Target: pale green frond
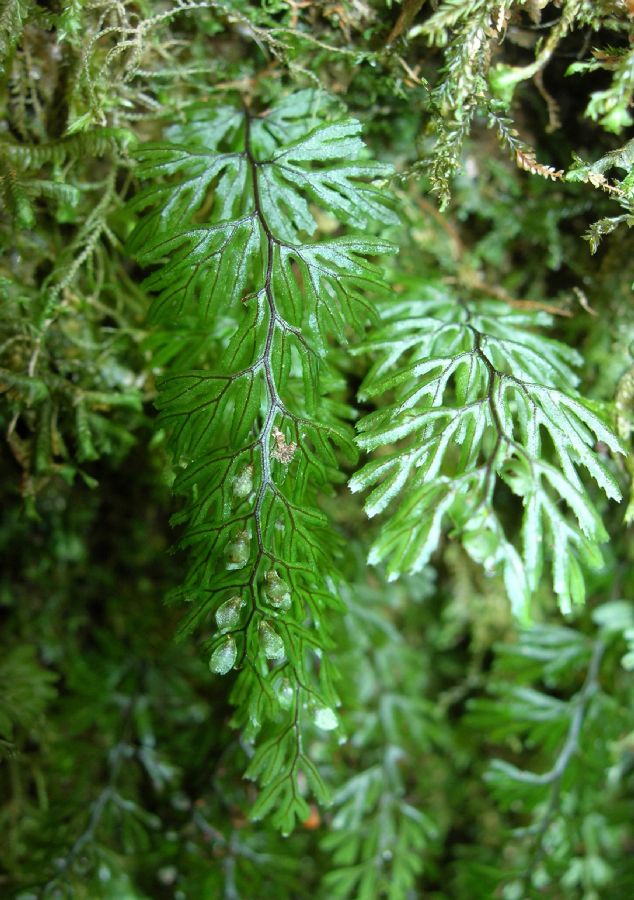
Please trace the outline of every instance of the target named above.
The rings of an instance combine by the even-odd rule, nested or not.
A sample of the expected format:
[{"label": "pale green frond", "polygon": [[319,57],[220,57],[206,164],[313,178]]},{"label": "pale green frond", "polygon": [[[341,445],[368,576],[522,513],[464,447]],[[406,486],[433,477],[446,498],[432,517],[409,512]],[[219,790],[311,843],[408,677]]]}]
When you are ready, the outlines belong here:
[{"label": "pale green frond", "polygon": [[[444,530],[452,524],[470,555],[488,570],[502,573],[514,610],[525,619],[530,606],[530,593],[538,587],[546,560],[551,568],[553,589],[565,611],[584,598],[583,566],[601,566],[600,545],[607,535],[583,474],[590,476],[608,498],[618,501],[622,495],[606,454],[597,452],[598,444],[615,454],[623,450],[606,424],[586,406],[576,392],[578,353],[534,330],[551,322],[547,314],[520,312],[494,301],[467,302],[438,287],[431,293],[426,285],[419,300],[415,293],[393,306],[382,304],[383,320],[361,349],[375,358],[361,395],[370,400],[387,393],[392,400],[358,422],[358,444],[366,451],[387,450],[387,454],[366,464],[350,481],[352,491],[371,490],[365,508],[370,517],[384,511],[387,516],[369,557],[371,563],[386,561],[389,578],[421,570],[438,546]],[[517,527],[502,519],[494,488],[501,479],[518,498]]]}]

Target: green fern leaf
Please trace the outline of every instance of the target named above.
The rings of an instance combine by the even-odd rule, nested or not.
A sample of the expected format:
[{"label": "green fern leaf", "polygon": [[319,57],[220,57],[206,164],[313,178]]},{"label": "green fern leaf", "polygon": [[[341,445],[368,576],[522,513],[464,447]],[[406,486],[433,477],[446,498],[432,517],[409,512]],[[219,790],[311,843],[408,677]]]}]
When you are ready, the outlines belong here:
[{"label": "green fern leaf", "polygon": [[317,710],[331,710],[338,702],[327,652],[332,645],[333,619],[343,607],[335,591],[338,539],[316,499],[340,480],[340,456],[355,460],[355,447],[341,407],[331,401],[340,384],[327,356],[329,335],[345,342],[350,328],[359,329],[372,314],[367,295],[381,286],[380,268],[368,258],[393,250],[387,242],[353,232],[316,242],[319,208],[353,229],[371,230],[377,220],[389,225],[397,221],[371,180],[387,171],[384,166],[367,160],[358,122],[327,121],[314,92],[300,92],[261,116],[246,109],[193,107],[185,124],[169,129],[168,140],[139,148],[139,175],[151,183],[132,204],[146,212],[131,239],[132,250],[144,265],[161,264],[146,282],[157,295],[151,314],[154,323],[182,334],[183,322],[191,323],[191,332],[210,336],[198,359],[176,360],[160,383],[160,422],[169,428],[177,475],[174,489],[188,499],[177,520],[187,524],[181,543],[191,551],[191,567],[180,595],[191,604],[183,631],[201,626],[209,633],[211,615],[220,623],[231,613],[232,623],[210,639],[211,667],[215,672],[240,671],[232,695],[237,708],[235,722],[251,741],[262,728],[261,740],[246,772],[264,787],[252,813],[257,818],[275,810],[274,822],[287,832],[309,812],[300,788],[300,772],[313,795],[325,802],[327,789],[302,748],[302,733]]},{"label": "green fern leaf", "polygon": [[[351,480],[352,491],[371,489],[365,508],[370,517],[380,513],[398,496],[399,505],[384,526],[369,556],[373,564],[388,558],[389,577],[421,570],[437,547],[445,525],[450,522],[472,557],[489,571],[502,571],[516,614],[527,617],[531,595],[538,586],[549,546],[553,588],[564,611],[584,599],[584,580],[581,564],[598,569],[603,563],[599,545],[607,536],[581,473],[592,478],[609,499],[620,500],[619,487],[605,459],[594,449],[598,441],[614,454],[622,451],[616,437],[576,394],[578,353],[532,330],[550,323],[548,314],[518,311],[496,302],[461,302],[444,288],[427,285],[413,297],[385,307],[384,321],[367,343],[353,351],[374,353],[377,359],[361,390],[363,400],[389,393],[393,400],[359,422],[358,444],[365,450],[384,449],[384,454],[364,466]],[[494,492],[504,484],[518,499],[519,529],[501,517]]]}]

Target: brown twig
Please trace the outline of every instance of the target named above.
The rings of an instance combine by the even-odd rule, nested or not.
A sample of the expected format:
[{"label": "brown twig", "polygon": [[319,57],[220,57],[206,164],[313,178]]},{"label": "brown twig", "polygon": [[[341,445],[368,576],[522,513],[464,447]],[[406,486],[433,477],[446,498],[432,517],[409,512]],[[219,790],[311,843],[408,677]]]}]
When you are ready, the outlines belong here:
[{"label": "brown twig", "polygon": [[567,309],[543,302],[527,298],[515,298],[502,288],[494,285],[488,284],[473,273],[466,273],[466,277],[460,279],[469,289],[479,293],[488,294],[490,298],[504,302],[513,307],[517,308],[537,310],[545,311],[553,315],[569,318],[573,316],[573,312]]},{"label": "brown twig", "polygon": [[399,15],[386,41],[387,45],[391,44],[405,31],[409,28],[417,14],[426,0],[404,0],[403,6]]}]

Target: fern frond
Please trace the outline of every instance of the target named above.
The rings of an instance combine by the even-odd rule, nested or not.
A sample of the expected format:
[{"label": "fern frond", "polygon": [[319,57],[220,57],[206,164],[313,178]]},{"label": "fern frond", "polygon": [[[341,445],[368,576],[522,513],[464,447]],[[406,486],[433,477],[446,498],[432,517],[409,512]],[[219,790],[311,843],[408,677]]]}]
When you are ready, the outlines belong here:
[{"label": "fern frond", "polygon": [[427,698],[429,684],[427,667],[420,664],[420,647],[414,645],[419,636],[402,625],[411,610],[409,590],[419,599],[430,599],[435,587],[431,577],[419,577],[415,588],[411,583],[387,584],[382,577],[364,577],[363,547],[351,544],[351,556],[357,563],[348,569],[351,576],[357,568],[360,576],[343,595],[348,609],[335,660],[342,673],[342,696],[351,737],[343,748],[354,771],[334,792],[331,827],[321,840],[322,849],[330,852],[332,869],[324,875],[321,897],[339,900],[378,900],[383,897],[404,900],[418,887],[441,831],[433,804],[416,802],[421,792],[426,793],[427,770],[421,779],[421,759],[432,761],[436,750],[444,750],[448,736],[438,703]]},{"label": "fern frond", "polygon": [[[593,618],[602,627],[594,640],[576,630],[547,625],[521,630],[516,643],[498,646],[493,676],[488,688],[489,696],[471,701],[466,721],[472,730],[498,745],[505,758],[492,759],[485,777],[497,801],[519,825],[508,834],[504,855],[489,870],[496,887],[514,896],[531,896],[564,882],[569,889],[581,886],[610,891],[621,854],[622,824],[610,820],[606,810],[614,807],[620,786],[620,764],[616,763],[606,792],[605,757],[619,754],[618,738],[629,729],[630,710],[615,703],[602,689],[608,663],[608,648],[632,619],[629,604],[614,602],[598,607]],[[534,771],[525,764],[517,765],[508,758],[522,747],[534,757]],[[599,789],[606,802],[597,804],[595,790]],[[600,853],[597,834],[602,833]]]},{"label": "fern frond", "polygon": [[[441,831],[428,805],[423,811],[415,800],[420,756],[430,756],[447,741],[436,704],[425,698],[427,673],[420,663],[420,649],[410,645],[393,621],[402,588],[377,581],[375,586],[359,584],[345,597],[347,608],[345,640],[349,646],[337,657],[347,688],[344,698],[347,720],[354,735],[352,752],[361,756],[364,766],[343,783],[334,794],[331,829],[320,845],[331,854],[332,868],[323,878],[323,897],[335,900],[376,900],[383,897],[402,900],[414,890]],[[434,582],[423,580],[422,597],[430,593]]]},{"label": "fern frond", "polygon": [[[550,323],[548,314],[518,311],[496,302],[463,302],[441,286],[425,286],[412,296],[385,308],[383,324],[357,352],[376,353],[376,361],[360,392],[364,400],[390,392],[393,401],[360,421],[358,443],[365,450],[382,450],[382,456],[364,466],[350,481],[353,492],[373,488],[364,507],[371,517],[381,512],[399,496],[399,504],[384,525],[369,558],[374,563],[387,559],[389,577],[421,570],[438,545],[444,527],[449,522],[471,556],[491,572],[501,570],[516,613],[525,616],[549,554],[554,589],[565,612],[585,597],[581,563],[596,568],[603,564],[599,546],[607,534],[581,475],[583,469],[610,499],[620,500],[620,490],[607,464],[594,447],[598,441],[614,453],[622,452],[618,440],[576,393],[578,353],[532,330]],[[517,519],[522,528],[502,518],[496,495],[504,484],[518,500]],[[519,537],[521,552],[514,546]]]},{"label": "fern frond", "polygon": [[232,696],[237,706],[236,721],[250,740],[264,727],[262,738],[246,772],[264,787],[252,812],[257,819],[276,807],[274,821],[286,832],[310,811],[300,789],[300,772],[317,798],[324,802],[327,791],[301,743],[306,720],[337,722],[319,710],[331,710],[337,702],[329,658],[334,620],[342,606],[334,588],[338,540],[316,500],[339,479],[339,455],[354,460],[355,450],[344,409],[328,397],[340,387],[327,358],[329,334],[345,342],[350,327],[359,329],[372,313],[366,295],[381,285],[380,268],[367,258],[391,251],[388,243],[355,232],[320,241],[309,240],[317,230],[316,208],[323,209],[353,229],[370,229],[377,220],[390,224],[396,219],[370,180],[385,173],[385,167],[367,160],[356,121],[326,121],[315,93],[304,90],[258,116],[247,109],[194,107],[184,125],[169,129],[169,141],[146,145],[138,151],[140,176],[152,181],[134,202],[135,209],[149,209],[130,241],[132,250],[144,265],[163,263],[146,283],[157,295],[151,317],[167,329],[189,322],[223,347],[218,358],[205,350],[197,368],[171,370],[160,382],[161,422],[169,427],[177,475],[175,489],[188,498],[178,520],[188,522],[182,543],[191,549],[191,567],[181,594],[192,606],[184,628],[217,626],[210,645],[212,671],[240,670]]},{"label": "fern frond", "polygon": [[55,141],[33,144],[21,143],[5,140],[0,141],[0,155],[22,170],[37,169],[49,163],[60,165],[69,160],[80,160],[86,157],[98,157],[118,152],[132,145],[135,139],[131,132],[122,128],[94,128],[89,132],[70,135]]}]

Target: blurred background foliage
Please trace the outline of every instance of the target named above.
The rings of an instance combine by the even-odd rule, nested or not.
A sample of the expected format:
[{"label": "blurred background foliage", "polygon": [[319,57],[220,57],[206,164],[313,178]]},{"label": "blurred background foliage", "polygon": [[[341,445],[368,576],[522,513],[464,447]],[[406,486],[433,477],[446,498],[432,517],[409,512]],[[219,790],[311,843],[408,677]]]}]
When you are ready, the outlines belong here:
[{"label": "blurred background foliage", "polygon": [[[317,737],[310,753],[336,791],[332,808],[316,810],[289,839],[247,817],[255,788],[240,778],[249,751],[233,734],[224,685],[211,677],[197,641],[173,642],[181,612],[162,601],[179,580],[182,560],[172,553],[170,477],[162,434],[152,429],[155,376],[169,356],[192,349],[147,328],[141,275],[123,249],[134,220],[125,203],[136,187],[129,146],[160,134],[189,102],[236,90],[265,102],[298,87],[319,85],[359,119],[375,155],[396,165],[395,190],[403,223],[395,289],[413,272],[457,285],[469,295],[554,311],[557,337],[583,352],[583,387],[629,442],[634,394],[633,233],[634,153],[627,141],[634,81],[631,4],[620,0],[543,2],[396,2],[273,0],[261,3],[5,0],[0,11],[0,192],[0,300],[1,483],[0,574],[0,896],[22,898],[298,898],[310,893],[325,898],[625,898],[634,896],[634,567],[632,539],[621,508],[604,508],[611,538],[606,569],[593,576],[587,605],[563,621],[546,587],[536,601],[536,625],[519,630],[498,579],[484,576],[449,535],[424,575],[389,585],[363,563],[370,531],[358,500],[344,489],[325,506],[350,545],[346,617],[336,655],[342,698],[342,731]],[[341,355],[352,387],[361,381],[365,362]],[[619,468],[625,491],[632,465]]]}]

